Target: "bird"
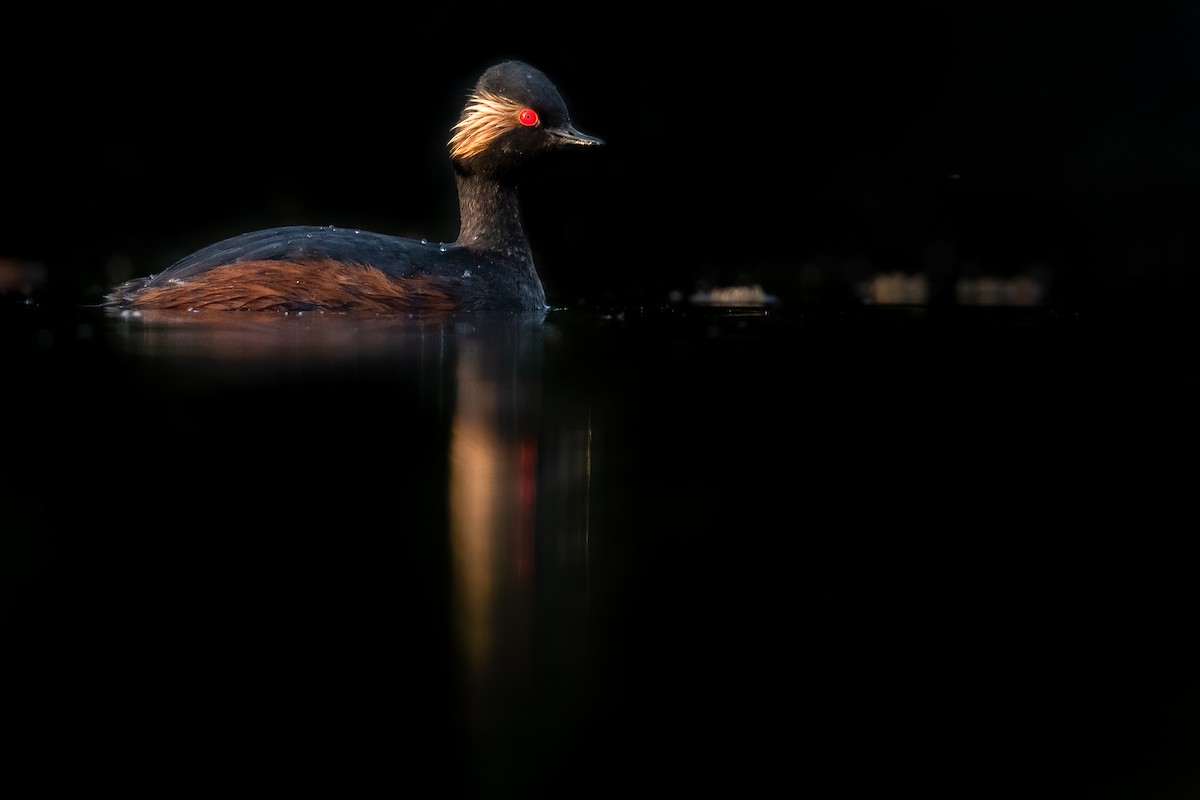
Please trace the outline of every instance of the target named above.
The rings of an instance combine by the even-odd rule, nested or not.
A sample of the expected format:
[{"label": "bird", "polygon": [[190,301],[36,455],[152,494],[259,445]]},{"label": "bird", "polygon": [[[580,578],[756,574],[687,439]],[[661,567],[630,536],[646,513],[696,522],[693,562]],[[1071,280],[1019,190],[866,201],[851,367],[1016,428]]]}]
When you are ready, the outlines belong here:
[{"label": "bird", "polygon": [[476,311],[547,312],[549,308],[522,219],[518,188],[529,167],[551,151],[600,146],[605,141],[576,129],[559,90],[543,72],[521,60],[505,60],[484,70],[470,91],[446,144],[457,187],[460,226],[455,241],[441,243],[346,227],[310,225],[289,225],[242,233],[201,248],[158,273],[121,282],[103,297],[102,306],[126,312],[157,310],[299,312],[451,313]]}]

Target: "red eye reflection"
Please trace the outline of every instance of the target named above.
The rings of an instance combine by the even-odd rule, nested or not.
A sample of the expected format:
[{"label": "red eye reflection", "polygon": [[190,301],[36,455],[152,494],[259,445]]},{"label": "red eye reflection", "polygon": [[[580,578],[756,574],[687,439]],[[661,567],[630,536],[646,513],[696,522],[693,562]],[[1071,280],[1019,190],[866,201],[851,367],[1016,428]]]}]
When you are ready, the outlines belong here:
[{"label": "red eye reflection", "polygon": [[533,126],[538,124],[539,118],[537,112],[529,108],[525,108],[519,112],[518,117],[520,123],[526,126]]}]

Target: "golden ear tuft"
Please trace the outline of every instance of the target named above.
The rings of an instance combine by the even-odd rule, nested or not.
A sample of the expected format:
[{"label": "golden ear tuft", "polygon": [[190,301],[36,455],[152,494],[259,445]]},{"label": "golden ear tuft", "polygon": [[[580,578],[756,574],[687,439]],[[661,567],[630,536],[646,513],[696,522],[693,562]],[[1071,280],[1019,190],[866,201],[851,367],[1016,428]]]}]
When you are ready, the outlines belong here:
[{"label": "golden ear tuft", "polygon": [[470,157],[483,151],[496,139],[519,124],[519,114],[523,106],[507,98],[488,92],[481,92],[471,96],[459,120],[453,128],[454,133],[448,143],[451,157],[457,159]]}]

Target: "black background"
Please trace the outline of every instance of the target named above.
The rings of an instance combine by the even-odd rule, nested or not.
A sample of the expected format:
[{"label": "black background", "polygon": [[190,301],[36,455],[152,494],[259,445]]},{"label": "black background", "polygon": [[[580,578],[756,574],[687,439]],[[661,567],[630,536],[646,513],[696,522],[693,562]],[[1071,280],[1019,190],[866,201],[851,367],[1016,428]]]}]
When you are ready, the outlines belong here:
[{"label": "black background", "polygon": [[[249,335],[212,362],[204,329],[75,313],[123,278],[150,273],[223,236],[280,224],[333,224],[446,241],[457,233],[457,205],[444,142],[478,73],[501,58],[527,59],[559,85],[578,127],[608,144],[550,161],[523,189],[527,227],[550,301],[582,312],[550,316],[544,390],[582,399],[592,427],[595,629],[561,637],[599,650],[578,655],[586,714],[568,715],[553,684],[514,720],[543,735],[521,739],[500,723],[487,758],[533,771],[544,794],[607,795],[633,787],[790,786],[879,793],[901,784],[941,796],[1184,797],[1197,780],[1193,487],[1197,378],[1190,339],[1200,213],[1200,11],[1194,2],[954,2],[933,0],[664,9],[596,4],[421,9],[347,5],[263,15],[241,6],[11,11],[5,28],[0,266],[19,262],[42,302],[5,308],[3,338],[11,408],[4,489],[7,652],[20,653],[5,696],[32,712],[9,724],[27,746],[35,774],[97,782],[157,781],[147,759],[177,780],[229,785],[243,768],[275,786],[463,779],[445,653],[444,487],[455,342],[476,345],[465,325],[413,353],[339,351],[327,374],[302,335],[279,358],[238,361]],[[1046,314],[945,316],[853,307],[853,283],[875,272],[925,273],[942,292],[959,276],[1037,274],[1048,286]],[[745,315],[658,308],[679,291],[753,281],[802,312]],[[0,288],[20,300],[21,279]]]},{"label": "black background", "polygon": [[336,224],[446,241],[457,233],[457,207],[444,142],[479,71],[504,58],[521,58],[546,71],[566,98],[578,128],[607,140],[605,150],[567,154],[529,182],[524,191],[527,224],[551,302],[655,302],[713,284],[756,282],[785,301],[840,301],[853,281],[876,272],[926,272],[943,290],[958,275],[1039,275],[1056,307],[1178,310],[1194,287],[1200,180],[1197,41],[1200,12],[1188,2],[863,2],[842,2],[652,13],[647,8],[600,4],[567,10],[505,5],[387,13],[364,5],[260,17],[231,8],[187,6],[170,19],[85,11],[64,22],[25,10],[5,44],[5,147],[0,255],[45,266],[45,286],[93,301],[116,279],[157,272],[191,250],[227,235],[278,224]]}]

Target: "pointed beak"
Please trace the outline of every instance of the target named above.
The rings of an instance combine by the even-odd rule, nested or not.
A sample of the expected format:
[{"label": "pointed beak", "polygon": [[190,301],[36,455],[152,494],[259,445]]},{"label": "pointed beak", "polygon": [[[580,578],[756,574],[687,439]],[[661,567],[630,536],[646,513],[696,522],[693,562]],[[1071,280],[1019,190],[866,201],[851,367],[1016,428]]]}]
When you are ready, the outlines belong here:
[{"label": "pointed beak", "polygon": [[604,144],[603,140],[583,133],[574,128],[572,124],[568,123],[558,128],[547,129],[547,133],[554,137],[559,146],[570,146],[574,145],[585,146],[595,146]]}]

